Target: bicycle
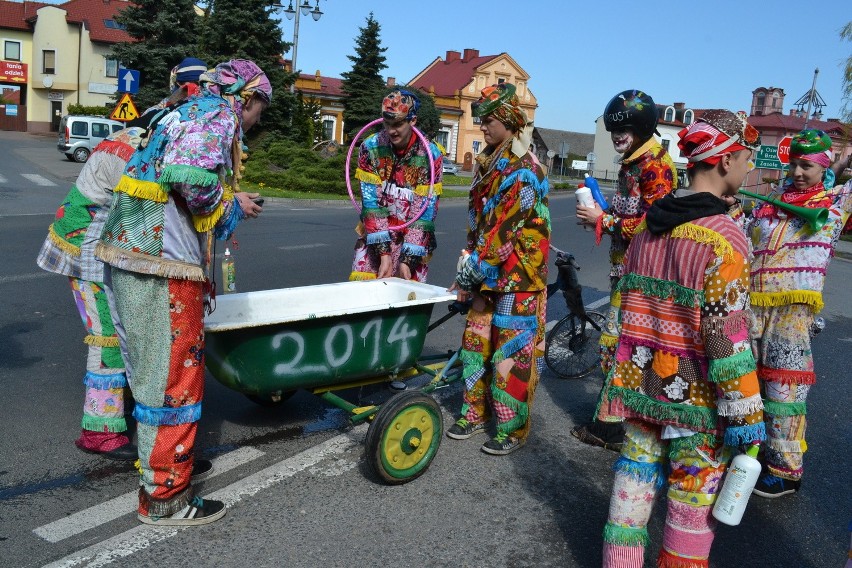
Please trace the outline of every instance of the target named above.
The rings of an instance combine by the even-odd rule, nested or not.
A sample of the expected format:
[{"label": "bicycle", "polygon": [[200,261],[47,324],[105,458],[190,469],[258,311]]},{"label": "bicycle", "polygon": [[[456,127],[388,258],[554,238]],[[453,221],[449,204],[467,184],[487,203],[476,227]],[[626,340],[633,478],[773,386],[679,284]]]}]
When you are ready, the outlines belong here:
[{"label": "bicycle", "polygon": [[551,245],[550,249],[556,252],[557,281],[547,286],[548,299],[560,289],[563,293],[569,313],[559,321],[546,336],[545,347],[545,363],[559,379],[580,379],[592,373],[600,364],[599,339],[607,317],[599,312],[586,310],[582,300],[582,288],[577,273],[580,268],[573,255]]}]

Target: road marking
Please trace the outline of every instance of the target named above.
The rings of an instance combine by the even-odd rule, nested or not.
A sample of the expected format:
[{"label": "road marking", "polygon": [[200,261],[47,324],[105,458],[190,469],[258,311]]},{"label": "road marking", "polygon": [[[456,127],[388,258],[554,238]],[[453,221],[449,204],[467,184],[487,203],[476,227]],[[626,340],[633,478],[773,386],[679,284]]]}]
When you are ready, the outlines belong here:
[{"label": "road marking", "polygon": [[36,174],[20,174],[24,177],[37,185],[42,186],[56,186],[57,184],[40,175]]},{"label": "road marking", "polygon": [[[240,501],[314,466],[322,460],[333,457],[338,457],[362,444],[368,425],[363,423],[345,433],[334,437],[314,447],[308,449],[292,457],[285,459],[205,497],[224,501],[230,507]],[[49,564],[44,568],[69,568],[85,564],[89,568],[104,566],[118,560],[124,559],[161,541],[168,539],[189,527],[158,527],[146,525],[141,525],[106,540],[75,552],[53,563]]]},{"label": "road marking", "polygon": [[0,276],[0,284],[8,283],[13,282],[20,282],[37,279],[45,277],[52,277],[56,275],[50,272],[46,272],[32,273],[19,275],[9,276]]},{"label": "road marking", "polygon": [[316,248],[329,246],[328,244],[322,243],[317,243],[313,244],[298,245],[282,246],[277,248],[280,250],[288,250],[286,251],[300,250]]},{"label": "road marking", "polygon": [[[135,510],[137,506],[138,492],[132,491],[59,520],[37,528],[32,531],[45,540],[55,543],[121,517]],[[264,452],[251,447],[243,447],[213,459],[214,469],[209,478],[219,475],[264,455]]]}]

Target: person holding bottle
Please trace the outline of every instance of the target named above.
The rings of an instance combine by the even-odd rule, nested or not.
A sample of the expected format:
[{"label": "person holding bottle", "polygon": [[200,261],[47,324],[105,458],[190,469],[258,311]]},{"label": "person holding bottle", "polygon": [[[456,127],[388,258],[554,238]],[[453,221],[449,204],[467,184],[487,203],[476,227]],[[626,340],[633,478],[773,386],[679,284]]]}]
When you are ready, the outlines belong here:
[{"label": "person holding bottle", "polygon": [[597,203],[593,207],[577,206],[577,216],[581,223],[595,228],[598,245],[604,233],[610,235],[610,307],[607,314],[607,321],[600,338],[601,365],[605,379],[596,403],[594,415],[591,422],[573,427],[570,433],[584,443],[619,452],[623,438],[623,428],[620,420],[609,412],[609,403],[606,396],[609,375],[615,355],[619,333],[620,295],[617,290],[618,281],[624,273],[625,252],[651,205],[677,187],[676,169],[670,156],[654,136],[658,119],[657,107],[652,98],[644,92],[635,89],[621,92],[609,101],[603,115],[605,129],[609,131],[615,151],[622,155],[616,192],[607,211],[603,211]]},{"label": "person holding bottle", "polygon": [[142,474],[137,518],[143,523],[157,525],[201,525],[220,519],[226,512],[224,503],[198,497],[190,484],[195,440],[204,392],[204,345],[203,322],[206,285],[210,277],[214,238],[227,240],[241,219],[258,216],[262,208],[251,201],[258,195],[238,191],[241,135],[255,125],[271,100],[272,88],[266,75],[253,61],[236,59],[220,64],[200,77],[201,92],[176,107],[160,111],[152,120],[152,132],[131,157],[117,186],[96,255],[110,266],[109,276],[115,295],[116,310],[126,332],[127,363],[134,400]]},{"label": "person holding bottle", "polygon": [[547,269],[551,227],[547,195],[549,188],[545,173],[528,149],[533,127],[520,105],[515,86],[506,82],[485,88],[472,107],[473,116],[480,117],[486,148],[477,156],[469,203],[467,248],[460,259],[456,276],[450,290],[458,290],[458,301],[473,301],[468,314],[459,357],[463,364],[464,390],[460,417],[447,431],[447,437],[461,441],[484,431],[492,417],[496,423],[496,435],[480,447],[483,452],[494,455],[506,455],[524,446],[530,431],[532,403],[543,363],[543,348],[545,328]]},{"label": "person holding bottle", "polygon": [[[414,132],[420,103],[416,94],[407,90],[395,89],[385,96],[381,104],[382,130],[366,139],[360,148],[356,176],[361,186],[361,219],[356,230],[358,236],[349,280],[369,280],[379,278],[394,277],[425,282],[428,274],[428,263],[437,245],[435,235],[435,222],[442,185],[442,153],[434,142],[429,141],[427,148]],[[431,176],[429,166],[430,154],[433,160],[434,185],[430,191]],[[405,227],[401,226],[415,218],[422,211],[422,216]]]},{"label": "person holding bottle", "polygon": [[765,407],[768,440],[764,449],[763,460],[766,469],[757,481],[754,493],[762,497],[775,498],[798,491],[804,470],[803,455],[807,448],[805,437],[808,392],[816,381],[811,343],[811,330],[816,316],[823,307],[822,293],[827,269],[839,237],[852,212],[852,182],[841,188],[834,186],[831,138],[823,131],[808,128],[795,135],[790,143],[790,170],[780,189],[780,201],[806,208],[828,208],[828,221],[819,229],[813,230],[805,220],[769,203],[758,204],[746,222],[746,229],[754,244],[754,254],[751,269],[751,304],[756,320],[754,343]]},{"label": "person holding bottle", "polygon": [[668,195],[654,202],[630,243],[618,289],[621,295],[621,330],[608,393],[612,414],[625,419],[625,439],[621,453],[613,468],[615,472],[608,519],[604,531],[603,566],[607,568],[642,568],[648,539],[647,524],[658,492],[668,481],[666,521],[656,567],[707,566],[716,523],[710,516],[732,448],[750,446],[765,439],[762,404],[749,335],[749,245],[740,226],[727,214],[736,193],[751,168],[751,156],[759,145],[759,134],[747,121],[744,113],[708,109],[700,119],[679,133],[679,148],[687,160],[692,192],[687,196]]}]

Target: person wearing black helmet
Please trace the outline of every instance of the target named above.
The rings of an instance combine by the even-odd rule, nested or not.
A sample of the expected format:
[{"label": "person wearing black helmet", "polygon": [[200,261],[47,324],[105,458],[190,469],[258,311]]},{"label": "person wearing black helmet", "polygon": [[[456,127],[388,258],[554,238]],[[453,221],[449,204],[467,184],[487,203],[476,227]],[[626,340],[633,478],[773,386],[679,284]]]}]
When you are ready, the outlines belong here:
[{"label": "person wearing black helmet", "polygon": [[[606,326],[601,335],[601,364],[604,376],[608,378],[614,357],[620,328],[619,324],[620,296],[616,287],[624,272],[624,259],[627,248],[653,202],[671,192],[676,186],[676,170],[670,156],[654,136],[658,119],[657,108],[652,98],[642,91],[633,89],[621,92],[611,99],[606,106],[603,117],[606,130],[610,132],[615,151],[622,155],[616,194],[608,210],[604,212],[598,205],[590,208],[577,204],[577,217],[582,224],[594,227],[598,245],[604,233],[611,235],[610,258],[611,305],[607,315]],[[606,379],[598,398],[592,423],[572,428],[571,433],[582,442],[620,452],[624,434],[621,419],[610,415],[606,392],[610,381]]]}]

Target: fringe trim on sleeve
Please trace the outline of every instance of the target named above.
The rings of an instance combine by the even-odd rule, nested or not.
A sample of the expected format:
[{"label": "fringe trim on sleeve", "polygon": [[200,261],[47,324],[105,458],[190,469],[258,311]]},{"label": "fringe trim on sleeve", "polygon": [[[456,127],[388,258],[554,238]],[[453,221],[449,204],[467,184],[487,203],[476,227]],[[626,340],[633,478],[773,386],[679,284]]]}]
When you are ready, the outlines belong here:
[{"label": "fringe trim on sleeve", "polygon": [[733,254],[733,247],[722,235],[711,229],[691,223],[686,223],[676,227],[671,233],[672,237],[689,239],[699,243],[711,245],[716,255],[729,260]]},{"label": "fringe trim on sleeve", "polygon": [[[213,212],[207,215],[200,216],[198,215],[193,215],[193,224],[196,231],[200,233],[204,233],[214,229],[224,214],[225,210],[223,203],[219,202]],[[233,224],[235,228],[239,218],[232,216]],[[240,207],[235,202],[234,207]]]},{"label": "fringe trim on sleeve", "polygon": [[88,334],[84,339],[84,343],[88,345],[102,347],[119,347],[119,340],[117,336],[112,336],[108,337]]},{"label": "fringe trim on sleeve", "polygon": [[126,250],[101,242],[96,245],[95,256],[104,262],[123,270],[159,276],[167,278],[205,282],[206,278],[203,269],[199,266]]},{"label": "fringe trim on sleeve", "polygon": [[763,402],[759,393],[749,397],[737,400],[718,399],[717,404],[717,415],[724,416],[744,417],[757,411],[763,409]]},{"label": "fringe trim on sleeve", "polygon": [[113,140],[105,139],[95,147],[94,151],[102,152],[112,154],[117,156],[126,162],[129,161],[135,150],[135,148],[123,142]]},{"label": "fringe trim on sleeve", "polygon": [[125,175],[123,175],[113,191],[125,193],[133,197],[144,199],[161,203],[166,203],[168,200],[168,194],[160,184],[156,182],[135,179]]},{"label": "fringe trim on sleeve", "polygon": [[356,179],[368,183],[373,184],[378,186],[382,184],[382,180],[377,174],[363,170],[359,168],[356,168],[355,175]]},{"label": "fringe trim on sleeve", "polygon": [[647,547],[650,541],[647,528],[634,528],[622,526],[607,522],[604,529],[603,538],[605,542],[616,545],[625,546],[638,546]]},{"label": "fringe trim on sleeve", "polygon": [[136,400],[133,416],[140,423],[153,426],[168,425],[175,425],[193,423],[199,421],[201,416],[201,403],[177,407],[163,407],[159,408],[149,407]]},{"label": "fringe trim on sleeve", "polygon": [[708,379],[715,383],[719,383],[738,378],[755,371],[757,367],[752,352],[749,348],[741,352],[728,357],[709,360]]},{"label": "fringe trim on sleeve", "polygon": [[619,279],[618,290],[622,292],[627,289],[640,290],[643,294],[663,299],[671,298],[675,303],[686,307],[697,308],[704,305],[704,291],[688,288],[674,281],[664,280],[644,276],[634,273],[630,273]]},{"label": "fringe trim on sleeve", "polygon": [[64,252],[72,256],[77,257],[81,257],[81,251],[80,247],[74,245],[63,239],[57,234],[53,225],[51,224],[48,231],[48,237],[55,246]]},{"label": "fringe trim on sleeve", "polygon": [[805,304],[811,306],[814,312],[817,313],[823,309],[824,305],[821,292],[802,290],[792,290],[794,291],[774,292],[751,292],[750,297],[751,304],[756,306],[769,307],[781,306],[793,304]]},{"label": "fringe trim on sleeve", "polygon": [[219,177],[217,173],[199,167],[186,165],[168,165],[163,170],[158,180],[159,184],[165,187],[175,183],[182,183],[207,188],[219,185]]},{"label": "fringe trim on sleeve", "polygon": [[728,426],[725,431],[724,440],[725,445],[731,447],[735,447],[756,442],[763,442],[766,438],[765,423],[762,421],[756,424],[743,426]]},{"label": "fringe trim on sleeve", "polygon": [[718,444],[716,435],[708,433],[700,432],[689,436],[676,438],[669,440],[669,455],[675,455],[685,450],[693,451],[697,448],[702,447],[714,447]]},{"label": "fringe trim on sleeve", "polygon": [[802,416],[807,414],[806,406],[806,402],[798,402],[786,403],[764,399],[763,401],[765,413],[772,416]]},{"label": "fringe trim on sleeve", "polygon": [[775,382],[783,384],[814,384],[816,380],[815,372],[809,371],[799,371],[795,370],[779,369],[758,365],[758,377],[764,381]]},{"label": "fringe trim on sleeve", "polygon": [[349,277],[349,281],[363,281],[374,280],[378,277],[375,273],[352,271]]},{"label": "fringe trim on sleeve", "polygon": [[369,245],[376,244],[384,242],[391,242],[391,237],[390,232],[386,230],[373,233],[368,233],[366,237],[366,243]]},{"label": "fringe trim on sleeve", "polygon": [[[418,185],[414,188],[414,193],[421,196],[425,196],[429,195],[430,184],[422,184]],[[433,187],[433,194],[438,196],[442,195],[442,182],[436,182]]]}]

